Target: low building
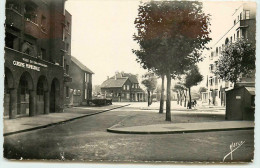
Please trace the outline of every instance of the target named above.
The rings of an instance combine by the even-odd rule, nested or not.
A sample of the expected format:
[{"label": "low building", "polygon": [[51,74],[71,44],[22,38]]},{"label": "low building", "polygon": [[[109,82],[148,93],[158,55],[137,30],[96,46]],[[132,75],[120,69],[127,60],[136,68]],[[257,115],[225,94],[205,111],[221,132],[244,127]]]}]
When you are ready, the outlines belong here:
[{"label": "low building", "polygon": [[87,67],[78,60],[75,57],[71,56],[70,68],[69,69],[68,74],[72,79],[72,81],[66,86],[65,91],[65,106],[70,107],[72,106],[87,105],[87,100],[92,99],[92,76],[94,73]]},{"label": "low building", "polygon": [[227,96],[226,105],[226,119],[229,120],[254,120],[255,104],[255,87],[250,86],[246,87],[244,86],[240,86],[226,92],[226,98]]},{"label": "low building", "polygon": [[112,98],[113,101],[123,101],[140,102],[145,101],[145,95],[144,91],[140,88],[139,83],[137,77],[137,75],[134,75],[130,73],[126,73],[122,72],[121,73],[117,72],[114,77],[109,78],[101,84],[101,91],[103,95],[105,95],[106,98]]}]

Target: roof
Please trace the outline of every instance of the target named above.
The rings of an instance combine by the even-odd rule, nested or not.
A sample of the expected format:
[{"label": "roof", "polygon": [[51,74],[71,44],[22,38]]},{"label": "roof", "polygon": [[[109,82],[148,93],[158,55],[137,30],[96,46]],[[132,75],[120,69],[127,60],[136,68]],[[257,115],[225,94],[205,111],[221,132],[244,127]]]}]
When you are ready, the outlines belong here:
[{"label": "roof", "polygon": [[94,74],[94,72],[89,69],[89,68],[84,65],[78,60],[74,57],[72,55],[71,57],[71,61],[73,61],[78,67],[84,71],[89,72],[89,73]]},{"label": "roof", "polygon": [[132,84],[133,83],[139,83],[136,75],[134,75],[130,73],[123,73],[122,77],[123,76],[124,77],[128,77]]},{"label": "roof", "polygon": [[127,80],[129,78],[120,78],[115,80],[114,78],[110,78],[108,79],[101,84],[101,88],[109,88],[122,87]]},{"label": "roof", "polygon": [[255,95],[255,87],[246,87],[244,88],[248,90],[248,91],[251,95]]}]

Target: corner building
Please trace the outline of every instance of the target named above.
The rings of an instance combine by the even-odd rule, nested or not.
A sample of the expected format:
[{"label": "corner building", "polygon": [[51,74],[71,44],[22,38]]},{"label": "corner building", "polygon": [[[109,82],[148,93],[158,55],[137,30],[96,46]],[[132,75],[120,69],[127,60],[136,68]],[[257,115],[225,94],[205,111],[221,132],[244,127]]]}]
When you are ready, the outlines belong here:
[{"label": "corner building", "polygon": [[[214,75],[215,70],[222,50],[228,43],[232,43],[236,41],[240,38],[246,39],[253,44],[257,43],[255,39],[256,33],[256,3],[252,2],[246,2],[241,5],[238,9],[236,9],[232,16],[233,17],[232,21],[233,25],[217,42],[212,48],[211,53],[209,56],[209,69],[207,85],[208,89],[207,94],[205,91],[202,95],[202,101],[207,102],[211,105],[224,106],[226,105],[226,91],[230,90],[234,88],[234,84],[228,81],[223,80]],[[255,86],[255,75],[254,73],[249,77],[241,76],[237,85],[240,86]]]},{"label": "corner building", "polygon": [[[65,22],[66,20],[71,21],[71,16],[65,9],[65,0],[6,0],[5,45],[5,74],[4,107],[4,118],[14,118],[24,116],[32,116],[42,114],[47,114],[51,112],[59,112],[63,111],[63,98],[64,93],[63,89],[65,83],[71,81],[71,78],[67,75],[65,75],[67,65],[64,60],[65,60],[67,52],[65,36],[66,26],[71,25]],[[66,19],[66,15],[70,17],[69,19]]]}]

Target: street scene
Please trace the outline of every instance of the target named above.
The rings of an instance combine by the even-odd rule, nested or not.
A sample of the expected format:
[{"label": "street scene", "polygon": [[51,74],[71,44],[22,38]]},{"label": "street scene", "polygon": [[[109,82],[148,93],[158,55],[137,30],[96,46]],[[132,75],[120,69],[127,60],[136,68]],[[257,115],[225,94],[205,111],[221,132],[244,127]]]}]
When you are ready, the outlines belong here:
[{"label": "street scene", "polygon": [[5,23],[3,124],[4,149],[3,156],[9,161],[59,161],[97,163],[142,163],[146,164],[205,163],[237,164],[252,163],[255,159],[255,104],[256,44],[256,2],[172,1],[114,1],[44,0],[6,0],[5,9],[6,18]]}]

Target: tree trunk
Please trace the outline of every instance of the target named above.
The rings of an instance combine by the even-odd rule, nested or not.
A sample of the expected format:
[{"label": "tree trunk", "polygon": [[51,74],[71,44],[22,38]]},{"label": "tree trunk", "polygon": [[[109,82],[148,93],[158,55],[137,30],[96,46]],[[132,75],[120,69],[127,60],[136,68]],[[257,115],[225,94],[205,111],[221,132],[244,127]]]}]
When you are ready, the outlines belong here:
[{"label": "tree trunk", "polygon": [[161,93],[160,106],[159,113],[163,113],[164,101],[164,83],[165,75],[162,75],[162,80]]},{"label": "tree trunk", "polygon": [[189,109],[191,109],[191,91],[190,90],[191,90],[189,86],[188,90],[189,89]]},{"label": "tree trunk", "polygon": [[166,77],[167,77],[167,93],[166,108],[166,121],[171,121],[171,76],[169,72]]},{"label": "tree trunk", "polygon": [[182,106],[182,95],[180,91],[180,106]]},{"label": "tree trunk", "polygon": [[151,92],[150,105],[151,105],[153,101],[153,91]]},{"label": "tree trunk", "polygon": [[184,99],[185,97],[184,106],[185,108],[187,104],[187,90],[184,91],[186,91],[185,95]]},{"label": "tree trunk", "polygon": [[177,90],[177,103],[179,106],[179,94]]},{"label": "tree trunk", "polygon": [[147,91],[148,95],[147,99],[148,97],[148,108],[150,105],[150,91]]}]

